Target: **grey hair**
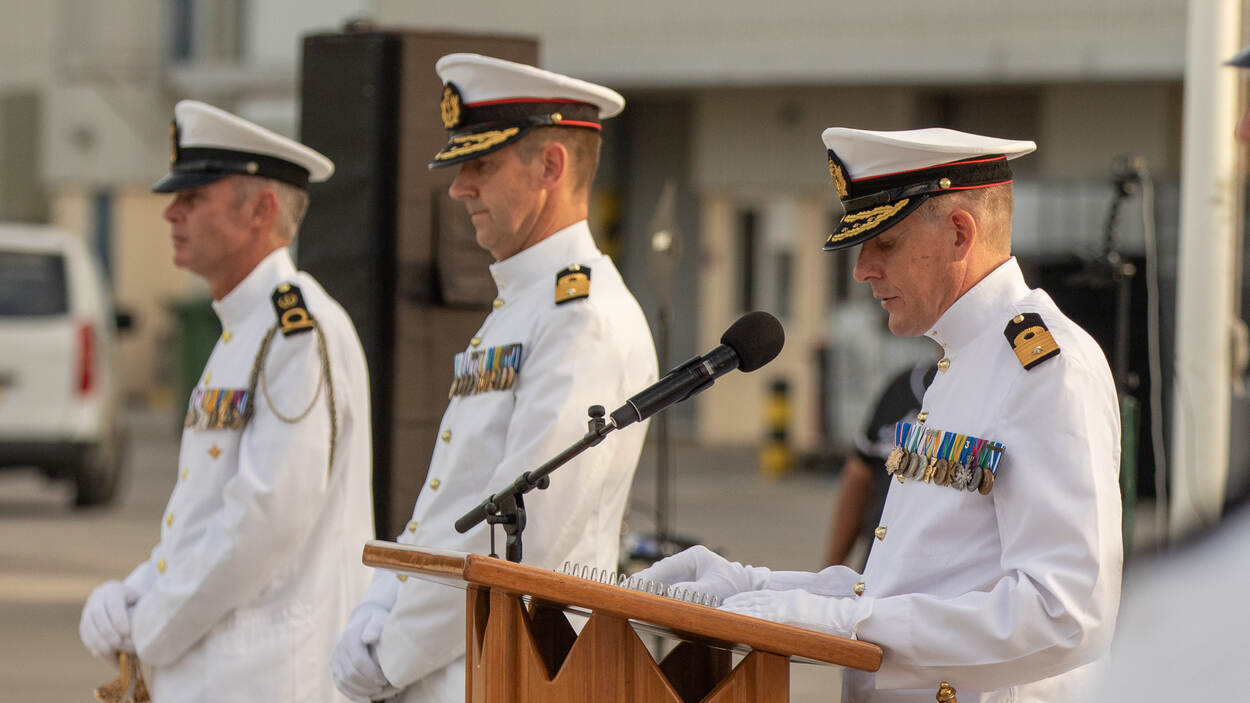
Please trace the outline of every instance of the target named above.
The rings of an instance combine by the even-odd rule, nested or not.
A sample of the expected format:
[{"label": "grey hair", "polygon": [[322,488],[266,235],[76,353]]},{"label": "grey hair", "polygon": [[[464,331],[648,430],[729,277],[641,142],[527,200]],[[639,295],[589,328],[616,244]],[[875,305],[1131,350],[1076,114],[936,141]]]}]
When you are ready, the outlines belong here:
[{"label": "grey hair", "polygon": [[1001,185],[957,191],[943,194],[939,197],[930,198],[922,207],[926,217],[931,220],[942,219],[955,209],[963,209],[972,213],[985,237],[986,244],[990,251],[1002,254],[1010,254],[1010,240],[1013,209],[1013,192],[1011,183]]},{"label": "grey hair", "polygon": [[273,190],[278,204],[278,211],[275,226],[276,233],[285,244],[291,243],[296,235],[309,206],[309,196],[306,190],[275,179],[253,176],[246,176],[236,179],[236,207],[244,201],[264,189],[269,188]]}]

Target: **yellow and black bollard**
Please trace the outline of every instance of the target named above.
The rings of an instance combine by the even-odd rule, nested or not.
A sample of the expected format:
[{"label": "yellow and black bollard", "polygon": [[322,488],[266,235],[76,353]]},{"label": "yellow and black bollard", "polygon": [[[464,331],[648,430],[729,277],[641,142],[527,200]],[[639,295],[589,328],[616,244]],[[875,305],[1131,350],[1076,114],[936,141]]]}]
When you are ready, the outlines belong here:
[{"label": "yellow and black bollard", "polygon": [[793,467],[794,457],[788,438],[788,429],[790,412],[788,392],[788,382],[779,378],[772,383],[764,408],[764,414],[766,426],[766,437],[761,445],[759,460],[761,473],[771,479],[779,479]]}]

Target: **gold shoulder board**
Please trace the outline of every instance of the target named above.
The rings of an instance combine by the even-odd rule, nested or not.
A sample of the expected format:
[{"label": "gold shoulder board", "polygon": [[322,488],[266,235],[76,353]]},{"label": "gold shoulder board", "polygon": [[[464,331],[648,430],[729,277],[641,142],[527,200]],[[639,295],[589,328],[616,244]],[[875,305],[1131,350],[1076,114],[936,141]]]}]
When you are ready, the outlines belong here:
[{"label": "gold shoulder board", "polygon": [[563,304],[578,299],[590,297],[590,286],[591,268],[577,264],[573,264],[558,273],[555,290],[555,304]]},{"label": "gold shoulder board", "polygon": [[297,286],[289,283],[282,283],[277,287],[272,295],[273,302],[283,336],[288,336],[313,329],[313,320],[307,309],[300,290]]},{"label": "gold shoulder board", "polygon": [[1041,317],[1038,313],[1029,312],[1018,314],[1009,321],[1004,331],[1005,336],[1022,366],[1026,370],[1030,370],[1046,360],[1059,355],[1060,349]]}]

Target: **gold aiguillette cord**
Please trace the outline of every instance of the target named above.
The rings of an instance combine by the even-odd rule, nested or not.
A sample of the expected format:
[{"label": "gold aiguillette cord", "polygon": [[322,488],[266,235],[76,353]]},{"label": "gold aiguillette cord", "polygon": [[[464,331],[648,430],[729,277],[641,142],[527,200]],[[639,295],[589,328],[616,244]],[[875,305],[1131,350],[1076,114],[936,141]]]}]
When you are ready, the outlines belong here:
[{"label": "gold aiguillette cord", "polygon": [[103,703],[146,703],[150,701],[150,696],[142,676],[142,670],[137,655],[121,652],[118,656],[119,677],[93,690],[95,698]]}]

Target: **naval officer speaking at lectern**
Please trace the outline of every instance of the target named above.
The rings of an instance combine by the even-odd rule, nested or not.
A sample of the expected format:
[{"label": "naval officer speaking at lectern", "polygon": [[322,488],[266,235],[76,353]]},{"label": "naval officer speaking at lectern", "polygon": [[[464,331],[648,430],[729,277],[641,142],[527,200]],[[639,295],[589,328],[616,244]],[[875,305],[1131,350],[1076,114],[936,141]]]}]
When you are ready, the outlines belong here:
[{"label": "naval officer speaking at lectern", "polygon": [[846,213],[824,247],[830,250],[860,245],[854,276],[871,286],[897,336],[927,336],[941,347],[937,373],[915,418],[896,424],[895,446],[885,465],[893,479],[863,574],[835,565],[818,573],[780,572],[730,562],[699,546],[654,564],[638,576],[724,596],[726,610],[871,641],[885,651],[879,672],[845,671],[843,701],[904,702],[952,701],[1057,701],[1072,700],[1088,683],[1109,649],[1119,602],[1121,574],[1118,406],[1110,372],[1098,344],[1060,311],[1044,291],[1028,288],[1010,251],[1012,198],[1010,160],[1035,150],[1032,142],[997,139],[943,129],[881,132],[833,127],[823,133],[830,173]]}]

